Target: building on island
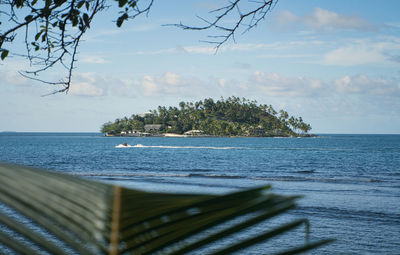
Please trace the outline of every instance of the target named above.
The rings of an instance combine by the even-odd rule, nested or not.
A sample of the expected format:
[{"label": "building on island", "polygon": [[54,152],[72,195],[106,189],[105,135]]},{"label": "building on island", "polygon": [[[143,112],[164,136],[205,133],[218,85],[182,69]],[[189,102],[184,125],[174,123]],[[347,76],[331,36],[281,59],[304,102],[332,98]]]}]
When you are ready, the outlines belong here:
[{"label": "building on island", "polygon": [[161,126],[161,124],[146,124],[148,125],[144,125],[145,132],[158,131],[160,130]]}]

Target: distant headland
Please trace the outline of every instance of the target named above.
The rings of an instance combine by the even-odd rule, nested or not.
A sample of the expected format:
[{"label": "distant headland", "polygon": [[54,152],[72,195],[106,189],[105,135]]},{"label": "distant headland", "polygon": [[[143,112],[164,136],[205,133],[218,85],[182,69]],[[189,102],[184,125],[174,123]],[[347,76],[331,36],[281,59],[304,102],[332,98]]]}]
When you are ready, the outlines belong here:
[{"label": "distant headland", "polygon": [[108,122],[102,125],[101,132],[109,136],[155,136],[178,137],[274,137],[302,137],[315,136],[307,133],[312,129],[310,125],[303,122],[302,118],[290,116],[286,111],[282,110],[277,111],[270,105],[260,105],[255,101],[251,101],[245,98],[229,97],[230,98],[214,101],[211,97],[197,102],[180,102],[178,107],[171,107],[160,106],[156,109],[142,114],[134,114],[130,117],[124,117],[113,122]]}]

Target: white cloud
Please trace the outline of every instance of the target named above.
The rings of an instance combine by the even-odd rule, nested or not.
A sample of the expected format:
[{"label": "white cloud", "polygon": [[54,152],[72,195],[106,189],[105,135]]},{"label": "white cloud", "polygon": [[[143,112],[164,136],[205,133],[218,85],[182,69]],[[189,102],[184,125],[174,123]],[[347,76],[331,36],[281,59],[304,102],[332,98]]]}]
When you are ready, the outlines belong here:
[{"label": "white cloud", "polygon": [[341,93],[354,94],[367,94],[376,96],[383,95],[395,96],[400,96],[400,81],[392,79],[382,78],[371,78],[366,75],[362,74],[360,75],[350,76],[348,75],[334,80],[333,82],[337,92]]},{"label": "white cloud", "polygon": [[165,73],[164,78],[165,82],[170,85],[174,86],[178,85],[181,81],[180,76],[178,74],[170,72],[166,72],[168,73]]},{"label": "white cloud", "polygon": [[218,84],[220,87],[224,87],[228,84],[227,83],[226,79],[222,78],[219,78],[218,80]]},{"label": "white cloud", "polygon": [[142,76],[140,80],[134,82],[143,94],[144,96],[167,95],[186,96],[201,95],[206,89],[206,85],[199,78],[193,77],[182,77],[182,76],[172,72],[167,72],[162,75],[146,75]]},{"label": "white cloud", "polygon": [[178,53],[176,49],[177,48],[168,48],[170,49],[165,49],[150,51],[139,51],[135,52],[135,55],[155,55],[169,53]]},{"label": "white cloud", "polygon": [[86,96],[93,97],[107,95],[105,94],[112,95],[119,97],[129,97],[133,98],[142,97],[167,96],[171,95],[176,96],[180,96],[203,95],[207,90],[207,83],[196,77],[182,77],[181,75],[171,72],[167,72],[161,75],[152,75],[148,74],[137,77],[126,77],[124,78],[106,77],[100,74],[94,73],[75,73],[73,79],[69,92],[71,95]]},{"label": "white cloud", "polygon": [[250,77],[250,83],[256,91],[260,91],[264,94],[270,96],[287,96],[292,97],[307,96],[311,96],[317,93],[321,93],[326,88],[323,81],[316,79],[304,77],[288,77],[281,75],[277,73],[266,73],[257,71]]},{"label": "white cloud", "polygon": [[75,73],[69,90],[69,93],[73,95],[84,96],[94,97],[97,96],[103,96],[105,93],[105,86],[106,88],[108,81],[107,83],[106,79],[99,75],[94,73]]},{"label": "white cloud", "polygon": [[[291,47],[296,46],[292,43],[300,43],[298,42],[291,42],[287,43],[277,42],[276,43],[264,44],[261,43],[257,44],[228,44],[222,45],[217,52],[215,46],[178,46],[174,48],[161,49],[152,51],[138,51],[134,53],[137,55],[149,55],[170,54],[184,53],[191,54],[213,55],[217,53],[243,51],[256,51],[262,49],[281,49],[284,47]],[[313,41],[309,42],[303,42],[303,44],[309,44],[307,45],[316,44],[321,44],[322,42]]]},{"label": "white cloud", "polygon": [[259,96],[264,96],[282,98],[325,98],[333,96],[355,95],[363,97],[367,96],[376,98],[383,96],[394,98],[400,96],[400,80],[393,78],[384,78],[370,77],[364,74],[351,76],[347,75],[333,79],[330,82],[310,77],[294,76],[287,76],[282,74],[271,72],[256,71],[246,79],[240,80],[234,80],[227,77],[213,77],[206,79],[199,77],[186,76],[172,72],[167,72],[163,74],[148,74],[137,77],[127,77],[123,79],[111,77],[104,77],[98,74],[90,73],[78,74],[74,76],[74,81],[69,92],[73,95],[88,96],[102,96],[106,94],[122,97],[158,97],[168,96],[184,98],[189,97],[202,97],[206,95],[222,96],[238,95],[246,97]]},{"label": "white cloud", "polygon": [[174,48],[163,49],[151,51],[138,51],[134,54],[139,55],[151,55],[168,54],[172,53],[173,54],[179,53],[200,54],[210,55],[215,54],[216,50],[214,47],[206,46],[178,46]]},{"label": "white cloud", "polygon": [[400,22],[388,22],[384,24],[387,26],[390,27],[397,29],[400,29]]},{"label": "white cloud", "polygon": [[95,55],[93,56],[87,56],[83,57],[80,61],[85,63],[100,64],[104,64],[109,62],[105,60],[102,56]]},{"label": "white cloud", "polygon": [[266,54],[257,56],[257,58],[267,58],[286,59],[304,58],[309,58],[314,57],[316,56],[312,54],[296,53],[290,54],[286,54],[282,53],[284,54]]},{"label": "white cloud", "polygon": [[282,98],[302,98],[302,100],[313,99],[324,99],[333,97],[342,98],[348,96],[354,96],[362,98],[374,98],[378,99],[383,96],[387,98],[395,98],[400,96],[400,79],[393,78],[371,77],[365,74],[356,75],[352,76],[348,75],[327,81],[310,77],[294,76],[287,76],[280,73],[256,71],[245,80],[232,80],[221,77],[216,80],[217,87],[219,93],[225,95],[240,95],[245,97],[258,96],[262,96]]},{"label": "white cloud", "polygon": [[366,30],[370,30],[374,27],[366,20],[356,16],[351,16],[341,15],[337,13],[319,8],[315,8],[313,13],[304,17],[303,21],[305,25],[315,29],[343,29]]},{"label": "white cloud", "polygon": [[24,77],[17,72],[19,71],[14,70],[10,70],[5,72],[0,72],[0,76],[3,84],[1,85],[5,85],[7,84],[17,86],[28,86],[32,85],[32,81],[27,78]]},{"label": "white cloud", "polygon": [[[207,46],[185,46],[187,47],[183,47],[183,50],[188,53],[195,54],[202,54],[211,55],[216,53],[216,49],[215,47]],[[225,49],[221,49],[221,51],[225,51]]]},{"label": "white cloud", "polygon": [[94,43],[99,42],[104,42],[106,38],[110,37],[114,37],[116,35],[135,33],[152,31],[157,29],[161,27],[160,26],[148,24],[135,24],[137,25],[132,25],[126,28],[125,24],[123,29],[118,29],[114,28],[110,29],[105,29],[94,32],[89,31],[85,38],[85,41],[88,42]]},{"label": "white cloud", "polygon": [[160,26],[149,24],[137,24],[133,25],[128,29],[125,31],[124,31],[125,33],[136,32],[143,32],[152,31],[160,28]]},{"label": "white cloud", "polygon": [[155,80],[152,76],[148,75],[146,75],[142,77],[142,81],[141,84],[143,88],[144,94],[146,96],[150,96],[156,94],[158,94],[160,90],[159,86],[156,84]]},{"label": "white cloud", "polygon": [[24,87],[33,86],[31,85],[39,83],[28,78],[22,76],[19,72],[24,73],[24,70],[28,70],[33,67],[31,67],[28,60],[22,58],[12,57],[8,57],[4,61],[0,61],[0,85],[10,85],[15,86]]},{"label": "white cloud", "polygon": [[323,64],[334,65],[347,66],[367,64],[376,63],[380,63],[384,62],[386,58],[376,47],[364,45],[359,45],[355,44],[336,49],[328,53],[323,56]]},{"label": "white cloud", "polygon": [[290,26],[299,21],[299,17],[298,17],[290,11],[285,10],[278,13],[278,14],[274,16],[275,22],[281,27],[286,27]]},{"label": "white cloud", "polygon": [[87,96],[102,96],[104,93],[103,89],[95,87],[94,85],[88,82],[80,82],[72,84],[69,93],[74,95]]},{"label": "white cloud", "polygon": [[399,38],[378,38],[380,41],[360,40],[352,41],[347,45],[333,50],[325,54],[322,59],[322,64],[332,65],[347,66],[370,64],[379,64],[393,62],[398,62],[397,56],[400,55],[400,44],[398,41]]},{"label": "white cloud", "polygon": [[352,15],[344,15],[331,11],[320,8],[315,8],[313,12],[310,14],[302,16],[298,16],[288,11],[283,11],[275,15],[275,21],[279,29],[285,28],[302,26],[311,29],[315,31],[325,31],[348,30],[352,30],[369,31],[375,29],[373,25],[363,18]]}]

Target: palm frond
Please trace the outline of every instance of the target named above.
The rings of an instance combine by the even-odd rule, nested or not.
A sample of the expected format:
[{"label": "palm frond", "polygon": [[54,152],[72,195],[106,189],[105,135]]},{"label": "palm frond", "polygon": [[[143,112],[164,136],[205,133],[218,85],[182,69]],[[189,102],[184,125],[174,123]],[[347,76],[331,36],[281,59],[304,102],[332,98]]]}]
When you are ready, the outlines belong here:
[{"label": "palm frond", "polygon": [[[68,254],[64,247],[72,250],[79,254],[150,254],[162,252],[168,254],[185,254],[202,249],[213,243],[238,233],[278,215],[283,214],[296,206],[295,200],[300,197],[281,196],[271,193],[269,186],[256,188],[223,195],[199,194],[170,194],[145,192],[88,180],[54,172],[16,165],[0,164],[0,201],[36,224],[52,236],[51,240],[38,231],[0,212],[0,223],[10,231],[0,227],[0,244],[11,250],[24,254],[38,254],[37,250],[30,247],[29,243],[50,254]],[[309,224],[305,218],[279,226],[248,239],[237,241],[228,247],[213,251],[215,254],[227,254],[241,250],[285,233],[303,224]],[[282,247],[282,254],[296,254],[326,244],[332,240],[326,240],[310,243],[306,239],[304,246],[294,248]],[[9,231],[17,232],[20,238],[13,238]],[[22,243],[21,239],[28,241]]]}]

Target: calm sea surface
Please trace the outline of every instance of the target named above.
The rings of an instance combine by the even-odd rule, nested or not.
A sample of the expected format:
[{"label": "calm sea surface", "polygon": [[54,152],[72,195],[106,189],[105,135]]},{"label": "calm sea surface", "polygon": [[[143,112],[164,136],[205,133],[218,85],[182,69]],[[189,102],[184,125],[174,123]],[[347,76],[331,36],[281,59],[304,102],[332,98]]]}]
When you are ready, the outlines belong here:
[{"label": "calm sea surface", "polygon": [[[299,200],[299,208],[291,212],[286,219],[306,217],[311,221],[312,239],[316,240],[327,237],[338,239],[335,243],[316,250],[311,254],[400,254],[400,135],[322,135],[317,138],[128,138],[104,137],[99,134],[55,133],[0,133],[0,161],[16,163],[55,170],[61,172],[103,181],[121,184],[132,188],[153,191],[178,192],[199,192],[222,193],[272,183],[274,193],[304,195],[303,199]],[[269,243],[258,246],[247,252],[252,254],[267,253]],[[296,241],[300,236],[287,236],[276,241],[274,246]],[[115,146],[124,142],[142,147],[116,148]],[[260,231],[268,227],[259,225]]]}]

